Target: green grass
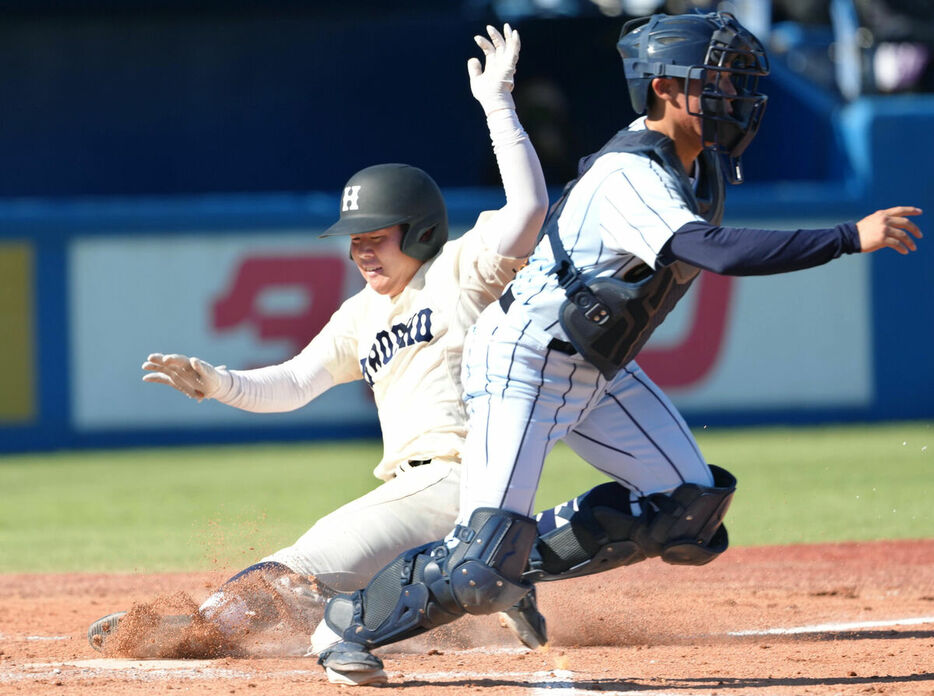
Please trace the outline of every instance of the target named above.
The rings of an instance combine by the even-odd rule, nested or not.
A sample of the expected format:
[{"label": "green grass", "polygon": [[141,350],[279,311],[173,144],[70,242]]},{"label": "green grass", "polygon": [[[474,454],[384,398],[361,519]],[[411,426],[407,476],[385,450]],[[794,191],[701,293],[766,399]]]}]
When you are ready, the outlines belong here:
[{"label": "green grass", "polygon": [[[370,473],[381,452],[378,443],[360,443],[71,452],[0,457],[0,572],[131,571],[238,568],[296,539],[315,519],[376,485]],[[733,545],[750,545],[934,537],[934,513],[929,499],[934,492],[934,432],[930,423],[899,423],[874,426],[779,429],[698,430],[698,438],[707,459],[732,471],[740,481],[728,519]],[[606,479],[560,446],[547,461],[537,502],[538,508],[554,505]]]}]

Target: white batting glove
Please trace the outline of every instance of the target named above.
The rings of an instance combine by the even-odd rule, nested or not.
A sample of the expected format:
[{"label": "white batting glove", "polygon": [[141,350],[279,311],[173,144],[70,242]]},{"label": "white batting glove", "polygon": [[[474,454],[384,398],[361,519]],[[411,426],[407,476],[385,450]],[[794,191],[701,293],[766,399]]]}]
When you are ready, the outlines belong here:
[{"label": "white batting glove", "polygon": [[470,80],[471,92],[488,117],[492,112],[504,109],[516,109],[511,93],[514,85],[514,77],[520,49],[520,40],[518,32],[513,30],[508,23],[503,26],[503,35],[492,26],[486,26],[490,39],[478,35],[473,38],[485,55],[485,67],[481,69],[481,64],[478,58],[470,58],[467,65]]},{"label": "white batting glove", "polygon": [[229,386],[232,379],[225,366],[216,367],[198,358],[177,354],[166,355],[155,353],[149,355],[141,368],[150,373],[143,376],[143,382],[167,384],[191,398],[201,401],[206,398],[213,398],[223,389]]}]

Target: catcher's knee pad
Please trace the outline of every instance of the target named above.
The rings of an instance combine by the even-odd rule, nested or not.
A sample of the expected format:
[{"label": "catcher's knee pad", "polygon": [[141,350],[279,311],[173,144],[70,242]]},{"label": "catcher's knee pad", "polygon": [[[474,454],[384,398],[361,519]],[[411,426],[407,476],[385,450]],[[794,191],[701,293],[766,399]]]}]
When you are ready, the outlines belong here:
[{"label": "catcher's knee pad", "polygon": [[459,526],[454,532],[459,542],[451,549],[439,541],[405,552],[375,576],[364,590],[330,599],[325,611],[325,620],[328,626],[346,641],[362,644],[370,648],[411,637],[454,620],[465,613],[488,614],[507,609],[529,591],[530,585],[521,580],[537,535],[536,522],[531,518],[493,508],[479,508],[472,513],[467,526]]},{"label": "catcher's knee pad", "polygon": [[728,547],[727,531],[722,522],[735,491],[736,479],[721,467],[710,466],[715,481],[712,487],[686,482],[667,494],[655,494],[639,499],[641,514],[633,515],[629,490],[615,482],[600,485],[562,507],[558,514],[563,524],[541,534],[536,542],[525,578],[534,582],[555,580],[591,574],[655,557],[672,564],[702,565],[712,561]]}]

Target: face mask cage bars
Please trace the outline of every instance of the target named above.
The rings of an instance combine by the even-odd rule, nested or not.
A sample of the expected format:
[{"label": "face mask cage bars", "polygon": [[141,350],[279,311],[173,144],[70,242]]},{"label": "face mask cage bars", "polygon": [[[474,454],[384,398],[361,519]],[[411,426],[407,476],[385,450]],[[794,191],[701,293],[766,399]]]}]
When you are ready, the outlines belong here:
[{"label": "face mask cage bars", "polygon": [[[727,174],[731,183],[736,184],[743,182],[742,166],[739,159],[757,132],[766,107],[767,97],[758,91],[758,80],[769,73],[768,58],[760,42],[738,25],[732,15],[722,14],[724,25],[713,33],[703,68],[699,76],[701,80],[701,114],[695,114],[703,119],[704,145],[730,160]],[[724,94],[724,73],[734,94]],[[685,89],[690,87],[690,70]]]},{"label": "face mask cage bars", "polygon": [[[732,157],[739,157],[757,130],[768,97],[758,91],[758,81],[762,73],[757,71],[707,65],[688,68],[685,77],[685,94],[691,93],[692,83],[696,81],[700,83],[700,110],[695,112],[688,108],[688,114],[705,119],[705,129],[710,121],[714,123],[713,133],[704,132],[705,146],[713,142],[713,148]],[[717,121],[723,123],[726,127],[716,126]]]},{"label": "face mask cage bars", "polygon": [[729,158],[731,166],[728,173],[732,183],[742,182],[742,171],[738,160],[757,132],[768,97],[758,91],[758,78],[768,74],[768,64],[763,52],[749,50],[723,49],[712,46],[708,52],[709,64],[686,67],[678,66],[666,66],[668,76],[684,78],[685,95],[690,93],[693,81],[701,85],[700,111],[687,110],[689,114],[702,119],[704,146]]}]

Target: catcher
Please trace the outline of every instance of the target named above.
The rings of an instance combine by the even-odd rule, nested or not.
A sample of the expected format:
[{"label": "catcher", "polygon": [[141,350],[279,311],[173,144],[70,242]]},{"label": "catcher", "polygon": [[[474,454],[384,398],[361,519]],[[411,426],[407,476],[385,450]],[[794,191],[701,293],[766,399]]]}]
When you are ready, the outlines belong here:
[{"label": "catcher", "polygon": [[[362,685],[387,681],[382,661],[372,650],[447,624],[466,614],[492,614],[510,607],[537,582],[572,578],[654,558],[679,565],[703,565],[717,558],[729,545],[723,520],[737,483],[730,473],[706,462],[690,430],[668,397],[643,373],[634,358],[703,269],[730,275],[767,275],[820,266],[844,254],[867,253],[889,247],[905,255],[915,251],[922,232],[910,218],[922,214],[915,206],[897,206],[831,228],[788,231],[722,226],[725,190],[721,161],[731,182],[742,181],[740,157],[758,130],[767,100],[757,83],[770,69],[763,45],[729,13],[645,16],[625,24],[618,44],[635,112],[647,114],[614,135],[600,151],[581,160],[579,175],[548,214],[541,243],[499,301],[483,311],[465,344],[463,380],[470,427],[463,453],[463,487],[458,524],[439,541],[409,550],[376,574],[364,591],[331,598],[312,641],[331,682]],[[612,480],[535,519],[530,517],[544,459],[559,440]]]},{"label": "catcher", "polygon": [[[506,23],[502,33],[487,26],[488,37],[474,37],[486,60],[470,59],[468,69],[472,94],[484,110],[506,197],[504,208],[481,214],[472,230],[449,242],[446,207],[437,184],[422,169],[402,164],[379,164],[354,173],[343,190],[339,220],[321,236],[349,236],[351,256],[367,286],[344,302],[317,336],[298,355],[281,364],[244,371],[216,367],[194,356],[153,353],[142,366],[145,382],[168,385],[197,400],[212,399],[253,413],[297,410],[335,385],[362,379],[372,388],[383,436],[384,453],[373,474],[383,482],[372,491],[320,519],[292,545],[269,555],[233,577],[202,604],[198,614],[225,634],[261,627],[271,596],[239,591],[249,578],[261,578],[268,594],[278,594],[309,627],[318,623],[327,596],[363,589],[375,573],[404,550],[442,537],[455,523],[459,501],[461,452],[467,432],[460,377],[461,359],[466,332],[486,306],[497,299],[533,250],[549,202],[538,158],[517,116],[511,93],[520,46],[519,34]],[[545,625],[532,597],[526,597],[502,617],[525,644],[534,648],[546,641]],[[115,630],[125,611],[98,619],[89,629],[89,641],[98,650]]]}]

